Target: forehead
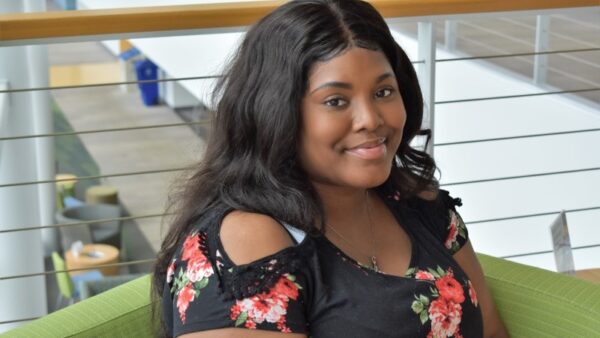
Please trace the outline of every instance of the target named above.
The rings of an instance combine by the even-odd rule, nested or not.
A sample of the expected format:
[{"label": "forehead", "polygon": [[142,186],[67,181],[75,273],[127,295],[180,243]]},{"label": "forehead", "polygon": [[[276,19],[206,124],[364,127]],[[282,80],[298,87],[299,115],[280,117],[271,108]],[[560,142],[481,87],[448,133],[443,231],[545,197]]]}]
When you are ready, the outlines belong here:
[{"label": "forehead", "polygon": [[324,82],[333,81],[352,82],[373,80],[385,73],[393,73],[392,68],[383,52],[377,50],[373,50],[357,47],[353,47],[328,60],[315,63],[312,67],[309,73],[309,88],[313,88]]}]

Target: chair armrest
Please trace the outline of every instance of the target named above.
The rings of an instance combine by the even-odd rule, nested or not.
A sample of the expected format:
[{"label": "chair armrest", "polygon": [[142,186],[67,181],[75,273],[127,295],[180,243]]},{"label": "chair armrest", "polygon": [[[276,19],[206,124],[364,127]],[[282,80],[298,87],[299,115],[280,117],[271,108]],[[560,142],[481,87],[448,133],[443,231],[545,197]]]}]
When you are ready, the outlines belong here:
[{"label": "chair armrest", "polygon": [[158,323],[153,322],[151,318],[150,283],[150,275],[146,275],[103,293],[47,315],[11,331],[7,332],[7,337],[39,338],[54,337],[155,337]]},{"label": "chair armrest", "polygon": [[501,316],[512,338],[514,337],[598,337],[600,330],[600,285],[573,277],[481,254],[477,254],[483,270]]}]

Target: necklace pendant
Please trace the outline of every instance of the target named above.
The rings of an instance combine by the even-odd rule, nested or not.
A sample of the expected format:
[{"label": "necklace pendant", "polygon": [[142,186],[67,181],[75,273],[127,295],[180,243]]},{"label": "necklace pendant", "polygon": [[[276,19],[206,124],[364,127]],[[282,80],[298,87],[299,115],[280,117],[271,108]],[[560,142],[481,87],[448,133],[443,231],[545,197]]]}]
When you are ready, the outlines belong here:
[{"label": "necklace pendant", "polygon": [[378,272],[380,271],[377,263],[376,258],[375,256],[371,256],[371,269],[376,272]]}]

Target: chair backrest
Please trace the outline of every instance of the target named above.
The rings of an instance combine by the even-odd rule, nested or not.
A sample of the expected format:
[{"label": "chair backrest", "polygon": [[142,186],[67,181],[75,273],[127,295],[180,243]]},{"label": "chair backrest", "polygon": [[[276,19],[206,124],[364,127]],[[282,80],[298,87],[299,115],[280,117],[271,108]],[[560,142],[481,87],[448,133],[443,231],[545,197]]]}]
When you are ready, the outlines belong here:
[{"label": "chair backrest", "polygon": [[[600,286],[586,281],[480,254],[479,258],[500,313],[512,338],[549,337],[597,337],[600,330]],[[151,337],[158,335],[158,321],[152,318],[152,304],[150,298],[150,276],[147,275],[45,316],[7,333],[7,337],[41,338],[50,337]]]},{"label": "chair backrest", "polygon": [[[72,280],[70,276],[67,272],[60,272],[56,273],[56,277],[58,286],[61,293],[65,298],[72,298],[74,290],[74,286]],[[66,265],[62,257],[57,252],[53,252],[52,255],[53,266],[55,271],[59,271],[66,270]]]}]

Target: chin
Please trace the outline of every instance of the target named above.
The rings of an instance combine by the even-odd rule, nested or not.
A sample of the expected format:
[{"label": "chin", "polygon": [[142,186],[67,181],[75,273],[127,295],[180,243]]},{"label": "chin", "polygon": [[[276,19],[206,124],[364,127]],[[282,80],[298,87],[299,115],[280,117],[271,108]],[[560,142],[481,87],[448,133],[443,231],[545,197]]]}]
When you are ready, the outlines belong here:
[{"label": "chin", "polygon": [[352,185],[358,188],[363,188],[368,189],[377,187],[383,184],[389,177],[391,171],[391,170],[380,171],[373,173],[369,173],[365,172],[360,175],[356,175],[351,179]]}]

